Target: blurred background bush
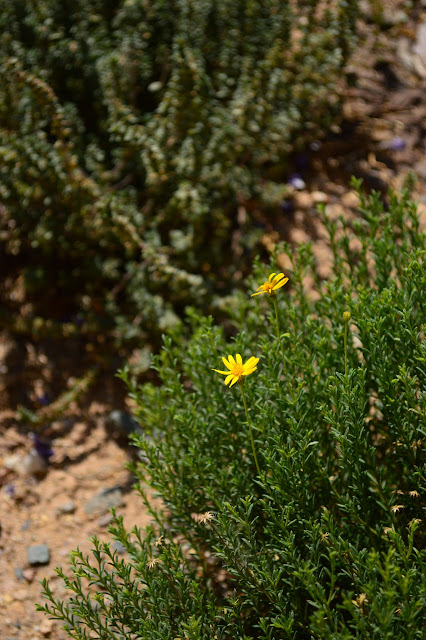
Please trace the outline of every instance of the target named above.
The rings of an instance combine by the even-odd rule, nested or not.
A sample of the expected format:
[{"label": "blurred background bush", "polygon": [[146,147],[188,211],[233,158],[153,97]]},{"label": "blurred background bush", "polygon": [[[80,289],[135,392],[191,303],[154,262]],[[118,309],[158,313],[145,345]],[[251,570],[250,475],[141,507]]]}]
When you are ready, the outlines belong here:
[{"label": "blurred background bush", "polygon": [[[0,1],[0,156],[1,258],[5,271],[1,314],[5,324],[21,323],[20,331],[63,334],[102,329],[124,342],[173,327],[188,302],[212,310],[216,300],[239,282],[261,232],[252,223],[249,202],[267,196],[266,214],[279,215],[279,200],[270,197],[270,185],[284,179],[289,154],[320,135],[338,118],[344,81],[342,71],[355,37],[356,0],[265,1],[235,0],[150,0]],[[5,303],[7,292],[18,286],[20,309],[26,304],[24,318],[13,315]]]}]

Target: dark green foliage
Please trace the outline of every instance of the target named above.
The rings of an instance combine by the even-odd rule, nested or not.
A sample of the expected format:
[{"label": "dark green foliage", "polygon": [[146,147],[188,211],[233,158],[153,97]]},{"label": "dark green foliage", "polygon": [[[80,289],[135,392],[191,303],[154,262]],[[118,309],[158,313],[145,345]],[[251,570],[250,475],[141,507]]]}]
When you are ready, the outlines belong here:
[{"label": "dark green foliage", "polygon": [[[327,282],[319,279],[310,246],[302,246],[292,257],[291,283],[277,294],[285,357],[285,367],[275,333],[273,310],[267,297],[238,296],[232,311],[238,335],[228,344],[221,329],[192,313],[193,337],[186,349],[168,337],[155,365],[163,382],[162,387],[131,385],[145,437],[135,438],[142,460],[137,469],[141,484],[148,482],[164,503],[164,510],[152,511],[156,524],[145,532],[126,532],[119,517],[111,531],[128,548],[129,556],[121,561],[96,540],[94,558],[74,554],[72,571],[77,582],[66,580],[73,597],[68,603],[56,601],[45,582],[48,603],[44,610],[66,622],[70,637],[85,638],[89,627],[100,638],[142,638],[345,640],[421,640],[425,638],[426,588],[424,519],[425,515],[425,395],[426,351],[424,337],[426,274],[424,267],[425,237],[419,230],[415,207],[406,192],[400,197],[391,194],[386,211],[377,195],[362,199],[355,234],[344,222],[325,219],[334,252],[333,276]],[[236,353],[261,356],[257,371],[246,378],[245,388],[262,476],[256,472],[239,384],[229,389],[211,368],[221,367],[221,356]],[[346,376],[343,311],[350,311]],[[87,593],[88,579],[102,607],[94,614]],[[315,282],[314,296],[304,289],[306,275]],[[258,282],[263,282],[270,273],[258,263]]]},{"label": "dark green foliage", "polygon": [[[282,164],[295,145],[301,147],[333,123],[339,112],[343,67],[354,36],[356,0],[307,0],[291,3],[286,1],[210,0],[137,0],[17,1],[0,0],[0,200],[4,207],[3,235],[6,239],[6,255],[17,256],[27,264],[25,287],[41,318],[54,299],[59,314],[84,312],[86,323],[118,325],[122,339],[173,325],[186,303],[211,304],[212,294],[225,292],[237,270],[232,258],[238,205],[257,194],[271,167],[283,178]],[[239,230],[241,253],[256,240],[248,219]]]}]

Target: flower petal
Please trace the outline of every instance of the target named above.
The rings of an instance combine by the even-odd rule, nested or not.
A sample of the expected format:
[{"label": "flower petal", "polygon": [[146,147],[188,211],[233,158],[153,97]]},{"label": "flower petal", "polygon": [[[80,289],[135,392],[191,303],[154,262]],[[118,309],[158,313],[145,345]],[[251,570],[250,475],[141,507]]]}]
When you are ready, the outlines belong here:
[{"label": "flower petal", "polygon": [[242,364],[242,356],[240,354],[236,354],[236,360],[237,364],[243,365]]},{"label": "flower petal", "polygon": [[214,369],[211,369],[214,371],[227,376],[229,375],[229,371],[222,371]]},{"label": "flower petal", "polygon": [[222,357],[222,360],[225,366],[230,370],[231,370],[232,366],[233,365],[224,358],[226,357]]},{"label": "flower petal", "polygon": [[232,387],[237,381],[238,383],[239,378],[238,376],[235,376],[233,380],[230,384],[229,387]]},{"label": "flower petal", "polygon": [[249,367],[249,368],[256,365],[259,361],[259,360],[260,359],[253,356],[251,357],[250,357],[244,365],[244,367]]},{"label": "flower petal", "polygon": [[233,374],[231,374],[227,376],[225,380],[225,385],[227,385],[232,379],[234,377]]},{"label": "flower petal", "polygon": [[258,295],[259,295],[265,292],[263,289],[262,291],[256,292],[258,293],[251,294],[251,297]]},{"label": "flower petal", "polygon": [[250,375],[252,373],[256,370],[257,370],[257,367],[255,367],[251,369],[243,372],[242,375],[247,376],[245,375]]},{"label": "flower petal", "polygon": [[277,283],[280,280],[285,277],[285,275],[284,273],[280,273],[276,275],[273,280],[273,283]]},{"label": "flower petal", "polygon": [[269,284],[270,283],[276,274],[275,272],[271,274],[270,275],[268,279]]},{"label": "flower petal", "polygon": [[235,364],[235,360],[233,356],[231,354],[230,356],[229,354],[228,359],[231,364]]},{"label": "flower petal", "polygon": [[288,282],[289,278],[287,277],[282,280],[275,285],[273,286],[273,290],[276,290],[280,288],[286,284]]}]

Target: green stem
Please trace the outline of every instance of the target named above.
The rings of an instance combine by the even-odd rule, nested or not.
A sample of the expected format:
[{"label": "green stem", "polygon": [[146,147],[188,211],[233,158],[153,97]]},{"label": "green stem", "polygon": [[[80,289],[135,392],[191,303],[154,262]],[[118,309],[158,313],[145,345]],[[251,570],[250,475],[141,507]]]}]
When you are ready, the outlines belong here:
[{"label": "green stem", "polygon": [[[284,369],[287,382],[290,386],[290,380],[286,364],[285,353],[280,334],[280,327],[279,320],[278,307],[277,302],[275,296],[271,296],[274,307],[276,320],[276,329],[277,335],[281,350]],[[293,394],[291,388],[291,394]]]},{"label": "green stem", "polygon": [[345,376],[347,382],[348,380],[348,373],[347,352],[347,348],[348,328],[348,322],[345,322],[344,341],[344,351],[345,371]]},{"label": "green stem", "polygon": [[242,383],[240,383],[239,386],[240,387],[244,405],[247,421],[249,428],[253,454],[257,470],[259,477],[261,477],[261,473],[257,458],[254,441],[252,428],[248,412],[246,400]]}]

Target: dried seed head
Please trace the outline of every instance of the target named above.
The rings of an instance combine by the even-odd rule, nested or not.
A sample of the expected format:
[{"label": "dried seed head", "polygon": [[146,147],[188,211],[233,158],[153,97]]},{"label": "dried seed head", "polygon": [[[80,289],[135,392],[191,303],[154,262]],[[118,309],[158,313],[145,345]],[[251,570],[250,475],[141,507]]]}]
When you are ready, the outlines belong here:
[{"label": "dried seed head", "polygon": [[193,513],[191,515],[195,522],[202,524],[207,524],[212,520],[215,518],[213,512],[209,511],[202,514]]},{"label": "dried seed head", "polygon": [[409,491],[409,496],[414,498],[418,498],[420,494],[419,494],[417,490],[411,490],[413,491]]},{"label": "dried seed head", "polygon": [[405,506],[403,505],[395,505],[391,507],[391,511],[394,513],[396,513],[400,511],[400,510],[405,508]]},{"label": "dried seed head", "polygon": [[352,600],[352,603],[359,608],[362,609],[364,605],[366,605],[368,603],[368,599],[365,593],[362,593],[357,596],[355,600]]},{"label": "dried seed head", "polygon": [[412,528],[410,527],[414,524],[419,524],[421,521],[421,519],[417,518],[415,518],[411,520],[408,524],[409,527]]},{"label": "dried seed head", "polygon": [[161,562],[160,558],[151,558],[147,563],[147,565],[146,565],[148,569],[153,569],[156,565],[161,563]]}]

